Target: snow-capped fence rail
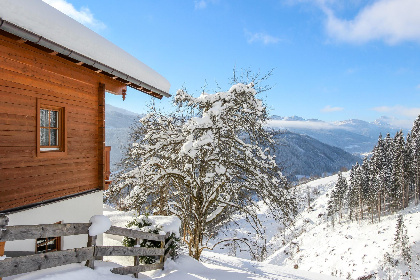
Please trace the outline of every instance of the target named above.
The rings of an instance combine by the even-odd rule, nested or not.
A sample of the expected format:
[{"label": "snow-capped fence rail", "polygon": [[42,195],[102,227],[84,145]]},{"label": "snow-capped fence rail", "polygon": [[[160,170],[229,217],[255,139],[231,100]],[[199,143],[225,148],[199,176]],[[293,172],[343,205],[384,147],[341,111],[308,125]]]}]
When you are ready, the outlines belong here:
[{"label": "snow-capped fence rail", "polygon": [[[134,256],[134,266],[113,268],[111,271],[116,274],[134,274],[136,278],[140,272],[164,268],[164,262],[170,254],[169,249],[172,239],[167,240],[171,234],[162,235],[111,226],[105,233],[108,234],[130,237],[136,239],[136,244],[140,244],[142,240],[161,241],[161,248],[130,247],[118,246],[96,246],[96,236],[88,236],[87,247],[31,255],[4,259],[0,261],[0,278],[10,276],[73,263],[79,263],[85,261],[87,266],[93,269],[95,259],[107,256]],[[91,223],[46,224],[42,225],[29,225],[7,226],[7,220],[3,218],[4,222],[0,231],[0,244],[9,241],[30,239],[45,238],[53,236],[67,236],[83,234],[88,234]],[[160,262],[153,264],[139,264],[139,256],[160,256]]]}]

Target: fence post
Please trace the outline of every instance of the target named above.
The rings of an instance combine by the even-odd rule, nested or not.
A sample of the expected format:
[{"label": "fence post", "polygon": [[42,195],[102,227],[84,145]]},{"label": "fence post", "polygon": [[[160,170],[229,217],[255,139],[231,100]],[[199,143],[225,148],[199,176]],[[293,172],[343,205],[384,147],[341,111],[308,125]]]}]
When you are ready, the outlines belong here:
[{"label": "fence post", "polygon": [[[7,226],[9,221],[8,217],[4,214],[0,214],[0,238],[2,235],[2,231],[5,230],[6,226]],[[6,242],[4,241],[5,242],[0,242],[0,257],[2,257],[4,255],[5,245]],[[2,280],[1,276],[0,279],[1,280]]]},{"label": "fence post", "polygon": [[[88,238],[87,247],[94,247],[96,246],[96,242],[97,236],[92,236],[88,235]],[[94,249],[93,253],[92,258],[86,261],[86,266],[92,269],[94,269],[95,251]]]},{"label": "fence post", "polygon": [[[160,256],[160,263],[163,264],[164,264],[165,258],[164,260],[165,252],[162,253],[164,254]],[[162,242],[161,240],[161,248],[165,249],[165,238]],[[162,271],[164,268],[165,267],[162,267]]]},{"label": "fence post", "polygon": [[[139,264],[139,256],[134,256],[134,266],[139,266],[140,262]],[[140,245],[140,239],[138,238],[136,238],[136,242],[135,247],[139,247]],[[134,277],[137,278],[138,278],[138,273],[134,273]]]}]

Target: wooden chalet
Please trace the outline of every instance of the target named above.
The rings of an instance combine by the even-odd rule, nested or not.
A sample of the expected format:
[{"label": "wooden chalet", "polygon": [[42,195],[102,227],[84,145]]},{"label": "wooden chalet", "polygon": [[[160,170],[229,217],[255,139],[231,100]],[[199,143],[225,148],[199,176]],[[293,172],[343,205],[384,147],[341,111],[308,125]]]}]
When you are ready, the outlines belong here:
[{"label": "wooden chalet", "polygon": [[[9,225],[79,222],[88,222],[91,216],[102,213],[102,192],[106,189],[107,163],[110,157],[106,154],[104,120],[105,114],[105,91],[125,97],[127,86],[158,98],[167,97],[170,86],[166,79],[121,49],[89,29],[39,0],[0,0],[0,213],[5,213],[9,218]],[[13,242],[6,243],[6,251],[34,251],[56,250],[79,247],[87,241],[75,238],[58,239],[50,240],[32,240],[21,243]]]}]

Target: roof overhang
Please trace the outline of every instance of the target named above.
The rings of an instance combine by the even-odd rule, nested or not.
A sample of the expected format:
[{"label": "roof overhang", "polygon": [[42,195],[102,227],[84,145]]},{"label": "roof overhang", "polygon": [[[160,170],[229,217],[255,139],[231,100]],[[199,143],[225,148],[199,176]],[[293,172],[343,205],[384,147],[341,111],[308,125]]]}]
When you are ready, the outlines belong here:
[{"label": "roof overhang", "polygon": [[125,84],[130,87],[148,94],[157,98],[170,97],[169,91],[170,85],[168,81],[152,69],[137,59],[93,31],[41,1],[28,0],[30,1],[14,0],[5,2],[4,8],[0,4],[0,29],[20,38],[30,45],[53,54],[99,73],[109,76]]}]

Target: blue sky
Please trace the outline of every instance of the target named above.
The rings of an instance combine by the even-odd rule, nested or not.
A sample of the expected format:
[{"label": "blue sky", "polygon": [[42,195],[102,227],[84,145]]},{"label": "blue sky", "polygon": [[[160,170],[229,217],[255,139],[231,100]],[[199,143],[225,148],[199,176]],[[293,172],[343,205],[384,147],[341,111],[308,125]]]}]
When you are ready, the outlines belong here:
[{"label": "blue sky", "polygon": [[[257,74],[275,70],[267,83],[273,88],[262,96],[273,114],[283,116],[297,115],[307,119],[315,118],[327,121],[343,120],[353,118],[371,121],[387,115],[396,126],[409,127],[420,112],[420,0],[272,0],[199,0],[195,1],[153,0],[127,0],[115,1],[93,0],[45,0],[135,56],[168,79],[171,84],[171,95],[183,86],[191,93],[198,95],[204,90],[210,93],[220,90],[228,90],[233,70],[250,69]],[[118,96],[107,95],[107,103],[140,113],[144,112],[151,98],[130,88],[125,102]],[[157,102],[165,108],[170,108],[170,99]]]}]

